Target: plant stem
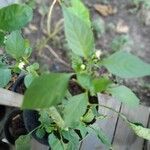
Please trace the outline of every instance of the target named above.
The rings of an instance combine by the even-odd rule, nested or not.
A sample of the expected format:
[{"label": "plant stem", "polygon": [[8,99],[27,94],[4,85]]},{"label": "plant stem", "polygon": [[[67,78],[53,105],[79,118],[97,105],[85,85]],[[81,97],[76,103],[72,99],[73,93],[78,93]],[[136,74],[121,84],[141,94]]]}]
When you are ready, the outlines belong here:
[{"label": "plant stem", "polygon": [[57,60],[61,63],[65,65],[65,66],[70,68],[70,65],[68,64],[57,55],[57,53],[49,46],[47,45],[45,46],[54,57],[58,59]]},{"label": "plant stem", "polygon": [[39,48],[39,52],[41,55],[41,51],[49,41],[49,40],[54,38],[55,37],[57,33],[61,31],[63,27],[62,24],[64,20],[62,19],[60,19],[56,24],[54,30],[51,34],[48,34],[48,36],[43,42],[40,46]]},{"label": "plant stem", "polygon": [[42,124],[40,125],[32,130],[32,131],[27,134],[30,135],[39,128],[43,127],[42,126]]},{"label": "plant stem", "polygon": [[49,36],[50,39],[54,38],[56,34],[62,30],[63,29],[63,25],[62,25],[64,21],[64,19],[60,19],[56,24],[54,30]]},{"label": "plant stem", "polygon": [[39,51],[39,55],[41,55],[42,51],[42,50],[48,42],[50,39],[50,37],[48,37],[42,41],[42,45],[41,43],[38,49]]},{"label": "plant stem", "polygon": [[23,61],[27,64],[29,65],[30,63],[26,58],[22,57]]},{"label": "plant stem", "polygon": [[60,137],[60,141],[62,145],[64,150],[65,150],[64,142],[63,141],[63,137],[60,131],[59,130]]},{"label": "plant stem", "polygon": [[50,7],[48,14],[47,23],[47,30],[49,36],[51,33],[51,21],[52,13],[55,3],[56,5],[57,0],[54,0],[51,6]]},{"label": "plant stem", "polygon": [[96,105],[99,106],[100,106],[110,110],[118,114],[124,121],[128,122],[127,118],[126,117],[126,116],[112,108],[104,105],[98,104]]}]

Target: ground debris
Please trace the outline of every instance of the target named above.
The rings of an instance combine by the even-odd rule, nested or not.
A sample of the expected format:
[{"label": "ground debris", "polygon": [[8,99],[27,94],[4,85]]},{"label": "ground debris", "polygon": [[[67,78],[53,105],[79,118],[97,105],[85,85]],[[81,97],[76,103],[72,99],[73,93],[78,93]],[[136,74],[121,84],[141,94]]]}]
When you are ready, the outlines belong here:
[{"label": "ground debris", "polygon": [[30,27],[31,31],[37,31],[39,29],[33,24],[29,24],[29,29]]},{"label": "ground debris", "polygon": [[117,33],[128,33],[129,31],[129,26],[123,21],[125,20],[120,19],[122,20],[119,20],[117,24],[116,29],[115,29]]},{"label": "ground debris", "polygon": [[148,9],[142,8],[140,12],[139,13],[140,18],[142,22],[143,22],[145,26],[150,26],[150,9]]},{"label": "ground debris", "polygon": [[96,5],[93,6],[95,10],[103,16],[105,17],[111,15],[118,13],[117,12],[117,7],[113,7],[110,5],[94,4]]}]

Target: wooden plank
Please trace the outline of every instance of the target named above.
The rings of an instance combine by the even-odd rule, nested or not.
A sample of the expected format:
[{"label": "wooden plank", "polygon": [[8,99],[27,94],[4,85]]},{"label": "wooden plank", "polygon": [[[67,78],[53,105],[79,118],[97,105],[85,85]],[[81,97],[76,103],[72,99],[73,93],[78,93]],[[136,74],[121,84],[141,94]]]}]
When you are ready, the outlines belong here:
[{"label": "wooden plank", "polygon": [[[148,141],[146,142],[147,150],[150,150],[150,141]],[[149,115],[149,121],[148,126],[150,129],[150,117]]]},{"label": "wooden plank", "polygon": [[22,103],[23,99],[23,95],[10,91],[2,88],[0,88],[0,104],[3,105],[15,107],[20,107]]},{"label": "wooden plank", "polygon": [[[119,119],[116,131],[114,138],[113,145],[113,149],[118,150],[142,150],[143,148],[144,140],[136,135],[134,133],[128,126],[120,117]],[[137,108],[132,109],[124,106],[122,107],[121,112],[127,116],[130,121],[135,122],[140,122],[146,127],[147,125],[150,111],[149,110],[147,107],[141,105]]]},{"label": "wooden plank", "polygon": [[[117,114],[113,112],[108,109],[100,107],[99,110],[99,112],[105,115],[108,115],[109,118],[108,119],[100,120],[97,122],[95,123],[100,127],[101,127],[106,134],[110,139],[111,140],[112,140],[115,129],[116,124],[118,116]],[[107,148],[96,138],[97,137],[93,135],[89,135],[83,142],[80,149],[83,150],[104,150]],[[117,111],[121,110],[120,109],[120,103],[114,99],[110,97],[105,95],[100,95],[99,93],[99,104],[108,106],[113,108]]]},{"label": "wooden plank", "polygon": [[[143,150],[150,150],[150,141],[146,140],[145,139],[144,144]],[[149,119],[147,127],[150,128],[150,116],[149,114]],[[149,107],[149,109],[150,109],[150,108]]]},{"label": "wooden plank", "polygon": [[0,0],[0,8],[3,7],[4,7],[13,3],[15,3],[15,0]]},{"label": "wooden plank", "polygon": [[41,144],[37,141],[34,139],[32,139],[31,145],[32,143],[31,150],[49,150],[49,147],[45,145]]},{"label": "wooden plank", "polygon": [[[32,139],[30,145],[31,143],[31,150],[49,150],[49,147],[45,145],[41,144],[36,140],[33,138]],[[16,149],[14,145],[10,145],[10,150],[15,150]]]}]

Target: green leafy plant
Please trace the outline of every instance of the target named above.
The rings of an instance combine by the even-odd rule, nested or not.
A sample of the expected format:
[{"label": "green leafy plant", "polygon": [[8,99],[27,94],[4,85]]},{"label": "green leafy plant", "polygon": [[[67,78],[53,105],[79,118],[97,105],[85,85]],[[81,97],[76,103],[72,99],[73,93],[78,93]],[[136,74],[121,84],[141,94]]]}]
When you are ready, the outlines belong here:
[{"label": "green leafy plant", "polygon": [[[16,142],[16,146],[17,150],[24,149],[30,149],[29,142],[32,132],[36,130],[36,136],[43,138],[45,134],[48,134],[48,142],[50,147],[54,150],[75,150],[79,149],[80,141],[84,139],[89,133],[95,134],[100,141],[105,144],[107,148],[111,148],[111,142],[102,130],[102,129],[92,124],[92,121],[104,116],[98,112],[98,107],[104,107],[105,109],[109,109],[120,115],[120,116],[138,136],[150,140],[150,129],[147,129],[138,124],[130,122],[124,115],[106,106],[99,104],[92,99],[97,99],[97,93],[103,93],[110,94],[117,99],[130,107],[137,107],[139,103],[139,100],[135,94],[127,87],[114,82],[111,77],[115,75],[121,78],[132,78],[150,75],[150,65],[144,62],[137,57],[127,52],[120,50],[109,56],[104,57],[101,51],[95,49],[94,37],[92,30],[92,25],[90,19],[90,15],[88,10],[80,0],[72,0],[68,2],[70,3],[60,2],[64,17],[65,36],[72,54],[72,71],[69,73],[43,73],[39,74],[37,70],[39,67],[38,63],[30,64],[28,59],[31,54],[31,50],[29,42],[21,36],[20,27],[23,27],[28,21],[31,15],[28,16],[27,22],[24,24],[19,25],[20,22],[18,18],[18,28],[5,24],[0,27],[3,34],[1,40],[6,51],[17,62],[12,66],[2,63],[0,65],[0,75],[6,80],[1,80],[0,85],[3,87],[10,81],[10,71],[18,72],[23,71],[26,75],[24,82],[27,88],[24,96],[24,100],[22,105],[22,109],[31,109],[38,110],[40,125],[30,133],[25,136],[21,136]],[[14,5],[12,5],[1,9],[0,12],[5,14],[9,8],[14,13]],[[24,15],[19,17],[20,18],[24,18]],[[14,18],[17,16],[12,16],[12,20]],[[3,75],[7,72],[7,76]],[[20,5],[16,6],[20,8]],[[3,36],[5,33],[5,39]],[[2,21],[3,17],[1,17]]]},{"label": "green leafy plant", "polygon": [[106,29],[105,28],[105,23],[103,19],[101,18],[95,18],[97,19],[93,20],[93,28],[96,33],[97,37],[99,38],[104,34]]},{"label": "green leafy plant", "polygon": [[114,51],[126,50],[130,51],[131,47],[133,46],[133,42],[132,38],[128,35],[122,35],[115,37],[112,42],[110,46],[113,51],[116,52]]},{"label": "green leafy plant", "polygon": [[[12,74],[16,73],[17,74],[21,72],[23,72],[26,74],[31,74],[31,66],[29,71],[29,66],[28,59],[30,57],[32,50],[32,49],[28,40],[23,38],[21,31],[21,27],[22,29],[28,23],[32,20],[32,10],[28,5],[22,4],[13,4],[6,7],[0,9],[0,20],[2,20],[0,23],[0,46],[4,48],[9,56],[14,60],[14,64],[9,65],[8,63],[5,63],[5,60],[1,60],[0,63],[1,63],[0,72],[0,77],[1,75],[0,82],[0,87],[4,87],[8,84],[11,79]],[[28,65],[28,66],[25,70],[24,67],[26,65]],[[26,79],[26,86],[28,81]]]},{"label": "green leafy plant", "polygon": [[27,23],[31,21],[32,17],[32,10],[29,6],[24,4],[22,5],[17,4],[13,4],[13,5],[8,6],[0,9],[0,20],[4,20],[0,22],[0,29],[4,31],[3,32],[7,31],[11,32],[11,31],[20,29],[26,25]]},{"label": "green leafy plant", "polygon": [[144,7],[148,9],[150,8],[150,1],[146,0],[132,0],[133,4],[135,4],[137,6],[141,4],[143,4]]},{"label": "green leafy plant", "polygon": [[0,87],[4,87],[8,84],[11,79],[11,77],[14,73],[17,74],[21,73],[21,72],[26,75],[25,78],[25,83],[26,87],[28,87],[33,79],[37,77],[38,75],[36,71],[37,70],[39,69],[39,64],[37,63],[30,64],[28,61],[32,51],[32,49],[28,40],[23,38],[20,30],[17,30],[13,31],[9,34],[5,35],[4,43],[3,47],[5,48],[7,54],[13,58],[14,64],[9,65],[5,63],[6,62],[1,60],[1,65],[2,67],[0,68],[1,72]]}]

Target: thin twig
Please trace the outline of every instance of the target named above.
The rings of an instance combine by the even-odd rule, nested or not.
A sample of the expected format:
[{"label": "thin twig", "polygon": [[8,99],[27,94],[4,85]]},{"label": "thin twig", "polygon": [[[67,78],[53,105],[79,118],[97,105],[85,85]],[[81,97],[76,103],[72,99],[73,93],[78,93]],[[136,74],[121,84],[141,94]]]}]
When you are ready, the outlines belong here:
[{"label": "thin twig", "polygon": [[60,19],[56,24],[54,31],[49,35],[50,39],[54,38],[56,34],[60,32],[63,28],[63,25],[62,25],[64,21],[64,19]]},{"label": "thin twig", "polygon": [[43,33],[47,35],[47,32],[44,28],[44,23],[45,15],[43,15],[41,16],[40,27]]},{"label": "thin twig", "polygon": [[48,14],[47,21],[47,30],[49,36],[51,33],[51,21],[52,13],[55,3],[56,5],[57,0],[54,0],[51,6],[50,7]]},{"label": "thin twig", "polygon": [[[56,24],[54,31],[55,32],[53,32],[49,35],[48,36],[39,47],[39,50],[41,54],[41,51],[49,41],[49,40],[54,38],[58,32],[59,33],[62,29],[63,27],[62,23],[63,25],[64,19],[60,19]],[[43,31],[43,33],[47,35],[47,33]]]},{"label": "thin twig", "polygon": [[70,68],[70,65],[60,58],[56,52],[48,45],[45,45],[45,46],[54,57],[61,63],[65,65],[65,66]]}]

